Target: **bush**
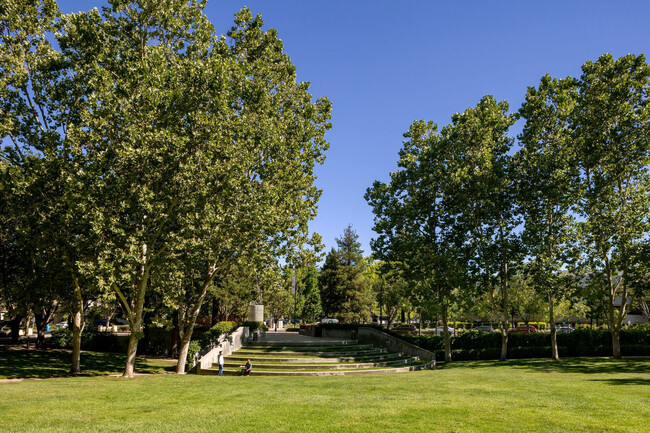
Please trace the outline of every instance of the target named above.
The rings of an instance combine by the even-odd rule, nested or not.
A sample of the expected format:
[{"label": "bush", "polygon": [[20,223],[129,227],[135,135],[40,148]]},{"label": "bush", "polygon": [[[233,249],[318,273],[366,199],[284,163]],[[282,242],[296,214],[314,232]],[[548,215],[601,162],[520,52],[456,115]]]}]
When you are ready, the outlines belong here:
[{"label": "bush", "polygon": [[241,325],[237,322],[227,321],[223,321],[216,324],[206,332],[198,339],[198,343],[200,344],[200,348],[204,348],[208,346],[213,343],[217,343],[222,334],[229,334],[238,328]]},{"label": "bush", "polygon": [[51,332],[50,345],[55,348],[68,348],[72,347],[73,334],[72,330],[66,329],[53,329]]},{"label": "bush", "polygon": [[87,331],[82,334],[81,348],[85,350],[104,352],[122,353],[127,351],[128,338],[121,338],[112,333],[104,332]]},{"label": "bush", "polygon": [[650,345],[644,344],[646,345],[621,345],[621,351],[623,356],[650,356]]},{"label": "bush", "polygon": [[201,350],[201,346],[199,342],[195,340],[194,340],[189,343],[186,361],[186,368],[187,370],[193,367],[193,365],[194,359],[197,353]]},{"label": "bush", "polygon": [[485,349],[500,348],[501,344],[501,334],[493,332],[473,331],[468,331],[451,338],[452,349]]},{"label": "bush", "polygon": [[267,331],[268,327],[262,322],[244,321],[246,322],[242,322],[238,325],[241,326],[248,327],[250,332],[254,332],[258,330]]},{"label": "bush", "polygon": [[509,346],[507,356],[508,359],[515,359],[538,358],[551,358],[551,347],[538,347],[540,346],[527,347]]}]

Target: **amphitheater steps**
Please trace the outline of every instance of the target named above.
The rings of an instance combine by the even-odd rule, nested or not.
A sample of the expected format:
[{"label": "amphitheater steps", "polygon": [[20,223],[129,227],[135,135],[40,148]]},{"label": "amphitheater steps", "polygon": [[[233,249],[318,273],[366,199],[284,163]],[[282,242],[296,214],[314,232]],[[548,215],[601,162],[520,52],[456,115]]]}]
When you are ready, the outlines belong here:
[{"label": "amphitheater steps", "polygon": [[[249,358],[253,365],[251,376],[328,376],[394,373],[421,370],[432,367],[433,362],[422,361],[418,357],[408,356],[398,352],[389,352],[385,349],[366,344],[359,344],[356,340],[333,341],[299,341],[301,336],[294,337],[287,335],[282,341],[256,342],[245,347],[225,358],[224,375],[238,375],[242,366]],[[210,369],[201,370],[200,374],[217,374],[218,370],[217,365]],[[289,337],[293,337],[297,341],[291,341]]]}]

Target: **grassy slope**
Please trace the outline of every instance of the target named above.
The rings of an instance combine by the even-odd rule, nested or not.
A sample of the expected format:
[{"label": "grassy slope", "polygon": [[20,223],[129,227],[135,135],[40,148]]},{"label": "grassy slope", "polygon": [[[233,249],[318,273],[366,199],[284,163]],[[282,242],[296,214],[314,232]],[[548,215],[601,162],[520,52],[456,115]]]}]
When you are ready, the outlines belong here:
[{"label": "grassy slope", "polygon": [[354,377],[238,377],[154,375],[127,379],[112,377],[63,378],[43,380],[28,380],[18,383],[0,383],[0,409],[3,432],[22,432],[135,431],[139,433],[165,431],[257,432],[564,432],[649,432],[650,408],[650,360],[616,361],[601,358],[567,360],[557,363],[545,360],[460,363],[430,371],[385,375]]}]

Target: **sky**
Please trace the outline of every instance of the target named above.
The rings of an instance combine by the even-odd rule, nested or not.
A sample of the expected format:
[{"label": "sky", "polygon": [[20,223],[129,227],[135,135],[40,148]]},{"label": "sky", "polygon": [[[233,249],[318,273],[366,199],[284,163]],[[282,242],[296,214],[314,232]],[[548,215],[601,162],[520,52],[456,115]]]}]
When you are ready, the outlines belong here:
[{"label": "sky", "polygon": [[[449,123],[452,115],[474,105],[486,94],[508,101],[513,112],[520,107],[528,86],[535,86],[546,72],[555,77],[579,76],[583,62],[596,60],[601,54],[611,53],[615,58],[630,53],[647,55],[650,50],[650,1],[550,0],[474,1],[394,0],[209,0],[205,12],[221,35],[232,26],[234,14],[245,5],[262,16],[266,29],[275,28],[296,68],[299,81],[311,82],[311,94],[315,97],[328,97],[333,103],[332,128],[325,136],[330,145],[324,165],[317,168],[317,184],[323,191],[317,216],[309,228],[322,235],[326,250],[336,246],[335,240],[349,223],[356,230],[365,253],[370,254],[370,240],[374,237],[372,212],[364,198],[365,191],[376,180],[387,182],[395,169],[404,134],[416,119],[432,120],[441,127]],[[80,11],[107,4],[105,0],[58,0],[63,13]],[[522,125],[514,125],[511,136],[516,136]]]}]

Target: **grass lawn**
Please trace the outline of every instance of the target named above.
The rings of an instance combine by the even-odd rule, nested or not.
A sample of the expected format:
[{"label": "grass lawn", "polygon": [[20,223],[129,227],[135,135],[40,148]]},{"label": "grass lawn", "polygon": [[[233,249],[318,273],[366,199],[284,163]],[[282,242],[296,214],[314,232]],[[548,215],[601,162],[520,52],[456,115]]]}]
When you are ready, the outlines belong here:
[{"label": "grass lawn", "polygon": [[[47,378],[67,376],[70,369],[71,355],[69,351],[61,350],[42,350],[10,349],[6,346],[0,346],[0,379],[29,378]],[[84,375],[101,375],[122,373],[125,365],[125,354],[90,352],[82,352],[81,359],[81,368]],[[136,363],[136,372],[151,373],[175,370],[175,364],[169,360],[138,357]]]},{"label": "grass lawn", "polygon": [[624,432],[637,433],[650,431],[650,359],[615,361],[603,358],[564,360],[557,363],[546,360],[498,362],[464,362],[421,372],[341,377],[258,377],[149,375],[128,379],[113,377],[75,377],[0,383],[0,430],[4,432],[226,432],[428,432],[563,432]]}]

